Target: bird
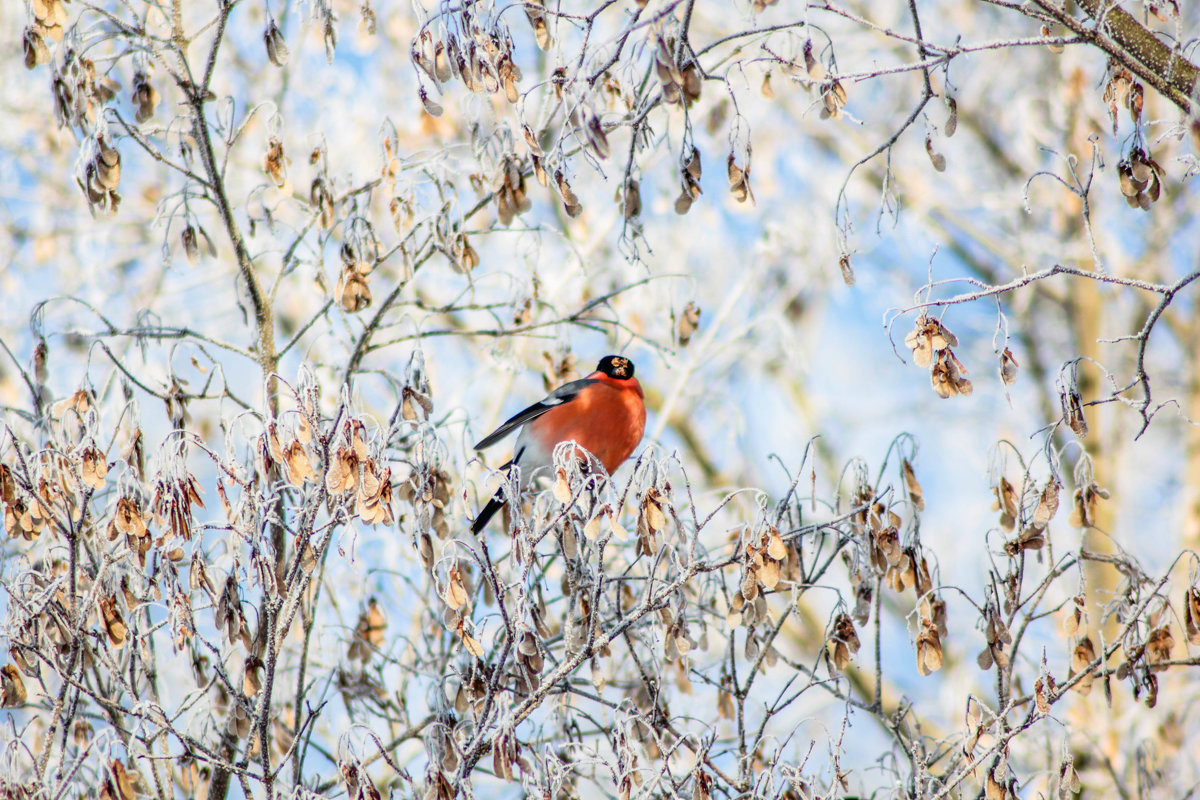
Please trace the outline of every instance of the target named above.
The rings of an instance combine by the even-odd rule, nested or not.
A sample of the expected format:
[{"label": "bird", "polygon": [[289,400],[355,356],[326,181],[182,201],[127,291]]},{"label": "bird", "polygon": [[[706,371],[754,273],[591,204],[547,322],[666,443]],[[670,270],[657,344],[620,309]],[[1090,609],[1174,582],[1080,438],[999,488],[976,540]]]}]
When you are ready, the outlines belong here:
[{"label": "bird", "polygon": [[[481,450],[494,445],[515,430],[520,429],[512,459],[500,468],[505,470],[520,469],[522,484],[529,485],[547,468],[553,466],[553,453],[558,444],[571,441],[601,464],[610,474],[627,459],[640,442],[644,433],[646,412],[642,387],[634,376],[635,368],[632,361],[622,356],[608,355],[600,360],[595,371],[585,377],[560,386],[542,400],[517,413],[476,444],[474,449]],[[478,534],[506,501],[502,487],[480,512],[471,525],[472,534]],[[576,451],[576,455],[586,461],[590,461],[583,452]]]}]

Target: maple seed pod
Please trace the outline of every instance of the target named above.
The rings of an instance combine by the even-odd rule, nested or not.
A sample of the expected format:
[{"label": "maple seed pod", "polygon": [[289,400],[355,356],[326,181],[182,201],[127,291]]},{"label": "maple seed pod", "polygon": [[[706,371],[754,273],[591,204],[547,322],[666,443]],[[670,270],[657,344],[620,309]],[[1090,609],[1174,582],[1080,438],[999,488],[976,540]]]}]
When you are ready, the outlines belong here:
[{"label": "maple seed pod", "polygon": [[1002,380],[1005,385],[1010,385],[1014,383],[1017,377],[1019,365],[1009,348],[1005,348],[1001,355],[1000,373]]},{"label": "maple seed pod", "polygon": [[449,82],[453,76],[448,53],[444,42],[440,41],[436,44],[434,58],[434,73],[435,79],[441,83]]},{"label": "maple seed pod", "polygon": [[452,245],[452,265],[456,271],[464,274],[470,272],[479,266],[480,260],[478,253],[470,244],[467,234],[460,233],[455,236]]},{"label": "maple seed pod", "polygon": [[675,200],[674,207],[675,212],[679,215],[684,215],[688,213],[694,201],[691,193],[686,186],[681,191],[680,196]]},{"label": "maple seed pod", "polygon": [[[1065,51],[1062,44],[1048,44],[1046,49],[1055,54],[1060,54]],[[1049,26],[1043,25],[1040,30],[1041,35],[1045,38],[1051,38],[1053,35],[1051,28]]]},{"label": "maple seed pod", "polygon": [[1085,438],[1090,430],[1084,413],[1082,399],[1077,387],[1073,385],[1063,389],[1060,393],[1060,402],[1064,417],[1072,431],[1080,438]]},{"label": "maple seed pod", "polygon": [[115,148],[109,146],[103,137],[98,137],[99,152],[94,162],[96,166],[96,175],[101,186],[109,192],[115,191],[119,185],[121,174],[120,152]]},{"label": "maple seed pod", "polygon": [[355,268],[351,267],[343,270],[339,279],[335,293],[343,309],[350,313],[358,313],[370,306],[372,298],[367,278]]},{"label": "maple seed pod", "polygon": [[[1096,658],[1095,648],[1089,637],[1084,636],[1073,650],[1071,664],[1071,674],[1074,675],[1088,669]],[[1090,693],[1095,676],[1094,672],[1089,672],[1074,685],[1074,689],[1081,695],[1086,695]]]},{"label": "maple seed pod", "polygon": [[571,188],[561,170],[557,170],[554,177],[563,201],[564,208],[569,217],[574,218],[578,217],[582,211],[582,207],[577,197]]},{"label": "maple seed pod", "polygon": [[184,229],[181,235],[181,240],[188,262],[193,265],[198,261],[199,255],[199,250],[195,228],[189,224]]},{"label": "maple seed pod", "polygon": [[938,350],[930,373],[931,383],[935,392],[944,399],[960,395],[966,396],[971,394],[973,390],[973,384],[964,376],[967,370],[948,347],[942,350]]},{"label": "maple seed pod", "polygon": [[611,154],[611,148],[600,121],[597,116],[592,115],[588,119],[584,127],[584,133],[595,154],[602,159],[607,159]]},{"label": "maple seed pod", "polygon": [[32,7],[33,14],[39,25],[44,28],[62,27],[67,21],[67,16],[62,0],[34,0]]},{"label": "maple seed pod", "polygon": [[290,52],[283,35],[273,16],[269,21],[263,35],[265,45],[270,62],[277,67],[284,67],[289,60]]},{"label": "maple seed pod", "polygon": [[813,54],[813,45],[811,39],[805,42],[803,49],[806,71],[811,82],[818,83],[824,80],[828,74],[822,63],[817,60]]},{"label": "maple seed pod", "polygon": [[921,511],[925,509],[925,502],[923,496],[923,490],[915,474],[915,471],[911,463],[908,459],[902,459],[901,464],[902,477],[911,502],[916,510]]},{"label": "maple seed pod", "polygon": [[433,100],[425,89],[424,85],[417,91],[421,99],[421,106],[425,106],[425,113],[431,116],[442,116],[443,109],[442,104]]},{"label": "maple seed pod", "polygon": [[848,254],[842,254],[839,258],[839,267],[845,285],[853,287],[856,283],[856,276],[853,269],[850,258]]},{"label": "maple seed pod", "polygon": [[744,167],[737,167],[734,154],[730,153],[727,160],[727,173],[730,192],[739,203],[744,203],[748,198],[754,203],[753,193],[750,187],[749,178],[750,166],[749,159]]},{"label": "maple seed pod", "polygon": [[1129,110],[1131,121],[1137,126],[1140,122],[1144,105],[1144,86],[1139,82],[1134,82],[1131,87],[1127,97],[1126,104]]},{"label": "maple seed pod", "polygon": [[0,707],[13,707],[23,705],[27,698],[27,691],[21,673],[15,666],[9,664],[0,669]]},{"label": "maple seed pod", "polygon": [[1200,645],[1200,588],[1192,587],[1187,590],[1184,599],[1184,614],[1186,634],[1189,644]]},{"label": "maple seed pod", "polygon": [[519,70],[512,64],[510,60],[506,60],[502,65],[501,74],[501,79],[505,93],[506,99],[510,104],[515,104],[519,101],[520,97],[519,89],[517,83]]},{"label": "maple seed pod", "polygon": [[268,175],[277,188],[283,188],[287,181],[287,166],[291,161],[285,154],[281,140],[276,137],[270,137],[268,145],[268,150],[264,160],[264,170]]},{"label": "maple seed pod", "polygon": [[637,181],[631,179],[626,182],[624,189],[622,207],[623,214],[626,219],[639,216],[642,209],[639,186]]},{"label": "maple seed pod", "polygon": [[702,175],[702,164],[699,149],[693,146],[690,156],[685,167],[685,172],[690,180],[698,182]]},{"label": "maple seed pod", "polygon": [[842,115],[842,108],[846,105],[847,95],[844,88],[837,79],[822,88],[823,107],[820,114],[822,119],[839,119]]},{"label": "maple seed pod", "polygon": [[440,104],[430,98],[424,86],[419,87],[419,97],[425,111],[430,117],[440,117],[443,113],[444,109]]},{"label": "maple seed pod", "polygon": [[26,68],[31,70],[42,64],[49,63],[51,56],[48,46],[37,30],[31,27],[27,27],[24,32],[23,39],[23,47],[24,61]]},{"label": "maple seed pod", "polygon": [[687,346],[693,336],[698,328],[701,314],[701,308],[693,301],[689,301],[684,308],[680,316],[677,329],[678,333],[678,339],[680,346]]},{"label": "maple seed pod", "polygon": [[159,94],[150,82],[145,72],[139,71],[134,74],[132,89],[132,102],[138,107],[135,116],[137,123],[144,123],[152,117],[160,100]]},{"label": "maple seed pod", "polygon": [[925,141],[925,145],[927,153],[933,166],[937,172],[944,172],[946,168],[946,159],[942,154],[934,149],[932,138],[927,135]]},{"label": "maple seed pod", "polygon": [[683,80],[682,87],[682,91],[685,105],[690,106],[701,96],[701,77],[694,61],[684,68],[682,76]]},{"label": "maple seed pod", "polygon": [[529,149],[530,155],[538,157],[542,157],[544,153],[533,130],[527,123],[522,126],[525,141]]},{"label": "maple seed pod", "polygon": [[957,103],[956,99],[952,97],[948,97],[946,101],[949,111],[949,116],[943,128],[944,135],[948,138],[953,137],[957,129],[958,119]]},{"label": "maple seed pod", "polygon": [[941,669],[943,662],[943,650],[938,629],[926,620],[917,640],[917,666],[921,675],[926,676]]},{"label": "maple seed pod", "polygon": [[334,223],[334,198],[323,178],[317,177],[313,182],[310,189],[310,205],[318,211],[318,221],[321,227],[326,230],[330,229]]}]

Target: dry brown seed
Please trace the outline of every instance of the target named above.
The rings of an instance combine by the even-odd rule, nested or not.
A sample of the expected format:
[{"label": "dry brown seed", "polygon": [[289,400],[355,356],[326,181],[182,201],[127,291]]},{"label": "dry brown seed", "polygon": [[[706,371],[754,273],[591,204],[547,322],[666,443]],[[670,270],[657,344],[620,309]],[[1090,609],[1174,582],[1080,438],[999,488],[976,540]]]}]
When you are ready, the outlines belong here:
[{"label": "dry brown seed", "polygon": [[72,739],[75,745],[79,747],[85,747],[91,740],[94,734],[94,730],[91,724],[86,720],[77,720],[72,727]]},{"label": "dry brown seed", "polygon": [[335,289],[335,293],[342,308],[349,313],[358,313],[369,307],[372,301],[372,297],[367,276],[362,275],[357,269],[351,267],[342,271]]},{"label": "dry brown seed", "polygon": [[701,91],[702,85],[700,73],[694,62],[687,65],[684,69],[682,75],[682,94],[687,106],[689,106],[701,97]]},{"label": "dry brown seed", "polygon": [[1007,542],[1004,549],[1008,555],[1013,556],[1025,550],[1040,550],[1046,545],[1045,530],[1045,525],[1033,524],[1025,528],[1017,539]]},{"label": "dry brown seed", "polygon": [[454,237],[451,250],[453,257],[451,263],[455,270],[463,275],[469,273],[479,266],[480,260],[478,253],[470,243],[466,233],[459,233]]},{"label": "dry brown seed", "polygon": [[845,285],[851,287],[856,284],[856,278],[849,255],[843,253],[839,258],[839,268]]},{"label": "dry brown seed", "polygon": [[946,168],[946,161],[945,156],[935,150],[933,145],[932,138],[927,135],[925,141],[926,151],[931,163],[937,172],[944,172]]},{"label": "dry brown seed", "polygon": [[558,467],[556,474],[556,480],[553,489],[554,497],[561,503],[566,504],[570,502],[572,495],[571,486],[564,468]]},{"label": "dry brown seed", "polygon": [[50,61],[51,55],[48,47],[38,30],[32,27],[27,27],[24,32],[23,39],[23,47],[24,61],[26,68],[31,70]]},{"label": "dry brown seed", "polygon": [[684,188],[681,192],[680,196],[675,200],[674,207],[675,212],[679,215],[684,215],[688,213],[694,201],[693,197],[688,189]]},{"label": "dry brown seed", "polygon": [[1174,638],[1169,625],[1165,625],[1152,631],[1146,645],[1147,658],[1153,672],[1165,671],[1168,667],[1161,662],[1169,661],[1171,657],[1171,652],[1174,646]]},{"label": "dry brown seed", "polygon": [[918,319],[918,329],[908,333],[905,339],[905,345],[913,351],[914,361],[918,367],[929,367],[932,361],[933,352],[929,337],[925,335]]},{"label": "dry brown seed", "polygon": [[1005,348],[1000,357],[1000,375],[1004,384],[1009,385],[1013,384],[1017,377],[1018,369],[1019,365],[1009,348]]},{"label": "dry brown seed", "polygon": [[82,462],[81,475],[84,484],[90,488],[96,490],[102,489],[105,484],[108,466],[103,453],[93,445],[86,448],[82,454]]},{"label": "dry brown seed", "polygon": [[286,156],[282,142],[276,137],[269,138],[267,154],[264,158],[264,170],[268,175],[277,188],[283,188],[287,181],[287,166],[291,160]]},{"label": "dry brown seed", "polygon": [[137,122],[142,123],[150,119],[154,114],[156,108],[160,101],[159,93],[151,83],[148,76],[145,72],[139,71],[134,74],[132,86],[132,102],[138,107],[135,116]]},{"label": "dry brown seed", "polygon": [[543,151],[538,140],[531,127],[527,124],[523,124],[522,128],[525,140],[531,155],[540,157],[544,155]]},{"label": "dry brown seed", "polygon": [[911,463],[908,459],[903,459],[901,465],[903,479],[910,498],[915,508],[919,511],[924,510],[925,504],[923,497],[923,490],[915,475],[915,472]]},{"label": "dry brown seed", "polygon": [[1001,511],[1001,525],[1004,530],[1010,531],[1014,529],[1019,510],[1019,502],[1015,488],[1006,478],[1001,477],[998,487],[993,490],[996,497],[992,509]]},{"label": "dry brown seed", "polygon": [[844,672],[849,664],[850,660],[850,654],[847,645],[843,642],[831,639],[826,644],[827,655],[831,656],[835,667],[838,670]]},{"label": "dry brown seed", "polygon": [[27,699],[27,692],[20,671],[14,666],[9,664],[0,669],[0,707],[13,707],[23,705]]},{"label": "dry brown seed", "polygon": [[677,327],[677,333],[679,342],[681,346],[686,346],[698,328],[701,314],[701,308],[693,301],[688,301],[680,315]]},{"label": "dry brown seed", "polygon": [[452,77],[452,72],[450,59],[444,42],[438,41],[436,45],[433,60],[433,70],[435,79],[441,83],[447,83]]},{"label": "dry brown seed", "polygon": [[128,631],[117,604],[116,596],[108,596],[98,600],[99,606],[110,644],[115,648],[121,648],[126,640]]},{"label": "dry brown seed", "polygon": [[1035,525],[1044,525],[1052,519],[1058,510],[1061,485],[1053,476],[1048,481],[1040,496],[1039,503],[1035,513],[1033,521]]},{"label": "dry brown seed", "polygon": [[0,500],[7,504],[11,505],[16,503],[18,499],[17,494],[16,484],[12,474],[11,468],[4,464],[0,464]]},{"label": "dry brown seed", "polygon": [[469,599],[463,582],[461,569],[455,565],[450,568],[444,595],[444,600],[451,609],[457,611],[463,608]]},{"label": "dry brown seed", "polygon": [[471,654],[477,658],[481,658],[484,652],[481,645],[466,629],[466,621],[465,618],[459,622],[456,630],[465,647]]},{"label": "dry brown seed", "polygon": [[770,70],[767,70],[764,75],[763,81],[761,85],[761,92],[764,97],[768,99],[775,99],[775,94],[774,90],[771,84],[771,78],[772,74]]},{"label": "dry brown seed", "polygon": [[1136,125],[1140,122],[1144,103],[1144,86],[1139,82],[1134,82],[1130,88],[1127,99],[1127,106],[1129,110],[1131,121]]},{"label": "dry brown seed", "polygon": [[261,672],[264,667],[262,659],[255,655],[251,655],[246,658],[244,669],[243,692],[246,696],[251,698],[255,697],[262,687],[262,677]]},{"label": "dry brown seed", "polygon": [[1123,161],[1118,164],[1118,171],[1119,183],[1122,194],[1129,198],[1135,196],[1145,187],[1144,183],[1140,185],[1135,180],[1131,166],[1127,161]]},{"label": "dry brown seed", "polygon": [[120,760],[113,760],[110,766],[112,775],[116,782],[116,800],[136,800],[136,787],[139,782],[137,771],[127,769]]},{"label": "dry brown seed", "polygon": [[359,462],[358,458],[350,448],[343,446],[332,459],[326,474],[326,487],[329,494],[338,495],[356,488],[357,484]]},{"label": "dry brown seed", "polygon": [[1161,194],[1161,187],[1162,183],[1157,174],[1152,174],[1149,186],[1146,193],[1146,196],[1151,203],[1157,202]]},{"label": "dry brown seed", "polygon": [[373,596],[368,601],[368,607],[360,617],[357,632],[362,639],[374,647],[381,647],[384,642],[384,635],[387,625],[387,621],[379,604]]},{"label": "dry brown seed", "polygon": [[858,652],[861,646],[859,638],[855,627],[849,616],[843,613],[838,615],[835,620],[834,629],[834,634],[837,641],[844,643],[850,654],[854,654]]},{"label": "dry brown seed", "polygon": [[[1074,649],[1072,655],[1071,670],[1072,676],[1091,668],[1092,662],[1096,660],[1096,653],[1090,638],[1085,636],[1079,642]],[[1075,690],[1082,695],[1086,695],[1090,692],[1094,679],[1094,674],[1089,672],[1074,685]]]},{"label": "dry brown seed", "polygon": [[437,81],[433,63],[434,50],[432,34],[427,30],[422,30],[410,50],[410,56],[415,64],[432,80]]},{"label": "dry brown seed", "polygon": [[1055,682],[1052,676],[1046,675],[1044,679],[1040,677],[1035,681],[1035,700],[1038,711],[1044,715],[1049,713],[1051,701],[1049,696],[1055,692],[1056,688]]},{"label": "dry brown seed", "polygon": [[662,506],[662,497],[658,490],[652,487],[645,494],[642,505],[642,513],[650,530],[655,532],[663,530],[666,526],[667,519]]},{"label": "dry brown seed", "polygon": [[1073,604],[1070,610],[1063,620],[1062,627],[1065,634],[1070,637],[1074,637],[1084,623],[1085,617],[1085,601],[1082,596],[1078,596],[1073,599]]},{"label": "dry brown seed", "polygon": [[444,109],[440,104],[430,98],[427,91],[423,85],[419,89],[419,98],[427,114],[432,117],[440,117],[443,113]]},{"label": "dry brown seed", "polygon": [[1200,645],[1200,587],[1192,586],[1185,592],[1183,603],[1186,634],[1189,644]]},{"label": "dry brown seed", "polygon": [[120,153],[115,147],[111,147],[103,137],[97,137],[99,151],[95,160],[96,176],[101,186],[106,190],[111,192],[118,188],[121,175],[121,166]]},{"label": "dry brown seed", "polygon": [[592,114],[587,120],[584,128],[584,132],[590,145],[598,157],[605,160],[611,153],[611,149],[607,137],[604,132],[599,118]]},{"label": "dry brown seed", "polygon": [[804,45],[803,52],[805,60],[806,70],[810,81],[817,83],[823,81],[827,75],[827,71],[821,62],[817,61],[813,54],[813,46],[811,40],[807,40]]},{"label": "dry brown seed", "polygon": [[567,214],[572,218],[578,217],[582,210],[582,206],[560,169],[555,172],[555,180]]},{"label": "dry brown seed", "polygon": [[286,41],[273,16],[269,21],[263,35],[265,45],[270,62],[277,67],[282,67],[287,64],[290,54]]},{"label": "dry brown seed", "polygon": [[735,162],[735,156],[731,151],[727,160],[727,173],[730,192],[740,204],[748,199],[754,200],[749,181],[750,164],[748,160],[744,167],[739,167]]},{"label": "dry brown seed", "polygon": [[949,116],[944,126],[944,133],[947,138],[953,137],[957,129],[958,119],[957,103],[955,98],[950,97],[946,100],[949,111]]},{"label": "dry brown seed", "polygon": [[642,208],[638,182],[631,179],[626,181],[623,194],[622,211],[625,218],[635,217],[640,215]]},{"label": "dry brown seed", "polygon": [[316,475],[304,446],[297,440],[293,440],[285,452],[282,460],[286,468],[287,479],[293,486],[299,486],[306,482],[316,479]]}]

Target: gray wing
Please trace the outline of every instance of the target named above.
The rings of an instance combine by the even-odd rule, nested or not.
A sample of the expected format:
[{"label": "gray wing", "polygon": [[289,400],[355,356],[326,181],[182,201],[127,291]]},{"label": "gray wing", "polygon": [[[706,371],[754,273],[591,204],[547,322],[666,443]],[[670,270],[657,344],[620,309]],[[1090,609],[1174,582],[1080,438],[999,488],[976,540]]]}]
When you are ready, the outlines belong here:
[{"label": "gray wing", "polygon": [[586,387],[599,381],[594,379],[584,378],[567,383],[551,392],[546,398],[518,413],[503,423],[498,428],[475,445],[476,451],[490,447],[521,426],[545,413],[551,409],[571,401]]}]

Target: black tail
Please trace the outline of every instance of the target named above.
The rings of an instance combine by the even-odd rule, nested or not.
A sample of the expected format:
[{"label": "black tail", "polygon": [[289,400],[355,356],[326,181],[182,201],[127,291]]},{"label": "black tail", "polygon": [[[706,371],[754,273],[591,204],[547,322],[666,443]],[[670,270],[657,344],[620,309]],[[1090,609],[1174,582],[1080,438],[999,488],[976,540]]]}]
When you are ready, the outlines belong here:
[{"label": "black tail", "polygon": [[502,491],[498,491],[497,493],[480,512],[471,525],[471,530],[473,534],[479,534],[495,514],[502,508],[505,503]]},{"label": "black tail", "polygon": [[[491,519],[505,504],[504,490],[503,485],[474,520],[471,526],[472,533],[477,534],[484,528]],[[524,452],[523,446],[515,452],[513,458],[498,469],[504,470],[508,479],[514,479],[514,472],[518,469],[515,465],[517,461]]]}]

